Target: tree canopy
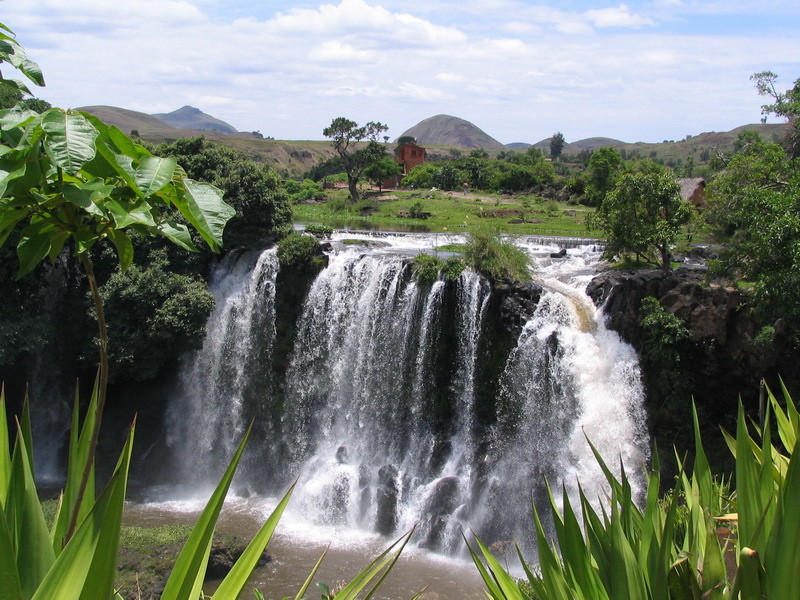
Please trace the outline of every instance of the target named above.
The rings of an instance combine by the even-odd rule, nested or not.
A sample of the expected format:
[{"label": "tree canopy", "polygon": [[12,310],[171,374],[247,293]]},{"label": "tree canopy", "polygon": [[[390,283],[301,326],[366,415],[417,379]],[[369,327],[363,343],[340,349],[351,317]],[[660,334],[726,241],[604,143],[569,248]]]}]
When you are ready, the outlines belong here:
[{"label": "tree canopy", "polygon": [[629,254],[635,254],[638,259],[656,254],[663,270],[667,272],[670,268],[670,251],[680,231],[680,227],[689,221],[691,214],[690,205],[680,197],[680,188],[672,174],[646,160],[637,170],[625,173],[605,198],[596,213],[594,225],[600,228],[608,236],[604,254],[608,259]]},{"label": "tree canopy", "polygon": [[360,126],[355,122],[343,117],[334,118],[330,126],[323,130],[323,135],[331,140],[331,144],[338,154],[348,178],[348,187],[352,203],[359,200],[358,183],[366,168],[386,156],[386,147],[377,141],[381,133],[388,130],[388,126],[384,125],[379,122],[368,122],[364,126]]},{"label": "tree canopy", "polygon": [[618,176],[621,174],[624,162],[618,151],[610,147],[602,147],[591,153],[585,174],[584,201],[587,205],[597,207],[601,206],[606,196],[615,186]]},{"label": "tree canopy", "polygon": [[169,144],[162,144],[155,149],[157,153],[174,157],[190,177],[209,182],[224,191],[226,202],[236,210],[225,230],[224,243],[227,248],[262,245],[271,238],[279,237],[289,232],[292,218],[291,203],[278,174],[268,165],[254,162],[242,152],[210,141],[201,136],[194,138],[184,138]]},{"label": "tree canopy", "polygon": [[709,207],[705,217],[725,243],[715,270],[731,277],[754,282],[753,305],[764,321],[775,322],[781,318],[797,339],[800,335],[800,204],[800,159],[790,157],[780,145],[762,141],[758,135],[746,131],[740,138],[737,150],[732,156],[723,158],[723,170],[708,187]]},{"label": "tree canopy", "polygon": [[550,152],[552,160],[557,160],[561,156],[563,149],[565,145],[565,138],[561,132],[556,132],[552,137],[550,143]]}]

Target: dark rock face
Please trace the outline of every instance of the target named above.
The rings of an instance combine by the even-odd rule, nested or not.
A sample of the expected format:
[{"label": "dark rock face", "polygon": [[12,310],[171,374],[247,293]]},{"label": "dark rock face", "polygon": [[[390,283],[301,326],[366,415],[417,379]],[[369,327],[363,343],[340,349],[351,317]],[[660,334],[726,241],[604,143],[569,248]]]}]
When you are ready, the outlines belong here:
[{"label": "dark rock face", "polygon": [[639,306],[643,298],[650,296],[657,298],[665,309],[681,318],[686,324],[694,341],[713,339],[720,346],[726,347],[730,344],[742,346],[749,346],[759,326],[746,308],[746,298],[737,290],[703,283],[703,272],[681,269],[674,273],[665,277],[659,270],[637,271],[605,272],[594,278],[587,288],[587,293],[596,304],[604,306],[608,326],[622,335],[630,343],[637,347],[641,341]]},{"label": "dark rock face", "polygon": [[[703,271],[683,268],[666,277],[658,270],[605,272],[595,277],[587,288],[587,292],[596,304],[604,307],[607,326],[620,334],[623,339],[641,351],[643,338],[639,308],[643,298],[650,296],[657,298],[664,309],[680,317],[689,331],[691,341],[682,352],[679,377],[685,380],[686,397],[679,408],[681,415],[662,416],[664,398],[655,398],[649,389],[647,399],[651,422],[651,430],[657,438],[666,421],[683,420],[685,428],[689,431],[690,401],[694,399],[701,414],[705,413],[707,425],[719,424],[729,426],[735,417],[739,397],[752,415],[757,409],[760,379],[765,379],[770,388],[779,393],[781,377],[791,388],[796,387],[800,374],[797,351],[782,332],[779,322],[775,324],[776,334],[774,343],[769,345],[756,342],[755,338],[762,326],[749,308],[747,296],[735,288],[705,283]],[[663,375],[658,365],[651,365],[652,373],[642,364],[645,383]],[[677,441],[684,447],[691,447],[691,440],[687,444]]]},{"label": "dark rock face", "polygon": [[507,282],[496,287],[493,291],[498,312],[499,320],[504,330],[514,338],[518,337],[524,325],[530,318],[536,309],[542,293],[541,285],[531,282]]},{"label": "dark rock face", "polygon": [[394,531],[397,525],[397,507],[399,487],[398,480],[398,469],[392,465],[385,465],[379,469],[378,478],[379,485],[376,492],[377,514],[376,531],[383,535],[391,535]]},{"label": "dark rock face", "polygon": [[425,528],[429,533],[421,545],[426,548],[438,548],[450,515],[457,507],[459,487],[459,480],[455,477],[445,477],[437,482],[427,501],[425,511],[427,523]]}]

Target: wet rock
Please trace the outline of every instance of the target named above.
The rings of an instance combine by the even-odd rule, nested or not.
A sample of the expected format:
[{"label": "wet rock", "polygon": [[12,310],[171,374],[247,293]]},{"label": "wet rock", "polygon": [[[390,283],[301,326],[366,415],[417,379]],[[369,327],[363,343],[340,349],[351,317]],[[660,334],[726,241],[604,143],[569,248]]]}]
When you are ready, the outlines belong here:
[{"label": "wet rock", "polygon": [[518,336],[524,325],[530,318],[534,314],[542,293],[541,285],[531,282],[507,282],[495,287],[494,293],[498,296],[499,319],[504,329],[514,337]]},{"label": "wet rock", "polygon": [[398,483],[398,469],[392,465],[386,465],[381,467],[378,473],[378,487],[376,491],[377,514],[376,517],[376,531],[383,535],[391,535],[395,531],[397,524],[397,510],[399,486]]},{"label": "wet rock", "polygon": [[559,258],[563,258],[567,255],[567,251],[566,248],[562,248],[559,252],[550,254],[550,258],[554,258],[555,259]]},{"label": "wet rock", "polygon": [[435,485],[426,503],[425,516],[425,522],[422,530],[426,532],[425,539],[421,542],[421,546],[428,549],[436,550],[441,549],[444,542],[444,535],[452,514],[458,506],[459,496],[459,479],[452,476],[440,479]]}]

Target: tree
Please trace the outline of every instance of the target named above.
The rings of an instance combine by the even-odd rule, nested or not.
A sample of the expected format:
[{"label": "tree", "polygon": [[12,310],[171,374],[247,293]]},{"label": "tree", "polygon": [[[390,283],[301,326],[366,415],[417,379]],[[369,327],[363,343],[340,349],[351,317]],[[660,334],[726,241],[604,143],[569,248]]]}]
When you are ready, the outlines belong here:
[{"label": "tree", "polygon": [[671,173],[655,168],[647,168],[624,174],[614,188],[607,196],[595,214],[594,223],[608,236],[604,256],[610,259],[630,253],[636,254],[637,261],[655,251],[665,275],[670,269],[671,247],[674,243],[682,225],[688,222],[691,216],[691,206],[679,196],[680,187]]},{"label": "tree", "polygon": [[565,138],[561,132],[556,132],[552,137],[550,141],[550,152],[552,160],[557,160],[561,156],[565,143]]},{"label": "tree", "polygon": [[606,196],[614,187],[623,167],[623,160],[620,154],[612,147],[601,147],[591,154],[585,174],[586,181],[585,186],[584,202],[590,206],[600,207]]},{"label": "tree", "polygon": [[[389,128],[379,122],[369,122],[360,128],[357,123],[343,117],[338,117],[333,120],[330,126],[323,130],[323,135],[332,139],[331,143],[340,157],[347,176],[351,201],[355,203],[359,200],[358,183],[365,169],[378,160],[384,157],[386,153],[385,147],[377,142],[378,136]],[[366,140],[366,144],[357,149],[357,145]]]},{"label": "tree", "polygon": [[382,191],[383,182],[392,177],[402,175],[402,166],[392,158],[387,155],[371,164],[364,170],[364,174],[373,184],[378,186],[380,191]]},{"label": "tree", "polygon": [[774,323],[781,318],[795,339],[800,339],[800,229],[800,158],[791,159],[780,145],[761,141],[758,136],[748,135],[744,141],[741,136],[737,152],[728,158],[723,157],[723,169],[708,186],[708,206],[705,217],[725,243],[718,262],[714,266],[715,271],[735,279],[743,279],[754,282],[752,304],[761,320]]},{"label": "tree", "polygon": [[790,125],[790,129],[786,136],[786,146],[788,154],[793,158],[800,157],[800,77],[796,80],[793,87],[785,92],[778,92],[776,88],[777,75],[769,70],[752,75],[750,79],[756,82],[756,89],[760,95],[770,97],[775,101],[771,104],[762,105],[762,113],[766,122],[766,115],[771,114],[786,118]]},{"label": "tree", "polygon": [[408,135],[404,135],[399,137],[396,143],[397,150],[398,149],[407,144],[416,144],[416,138],[412,136]]},{"label": "tree", "polygon": [[254,162],[243,152],[208,140],[201,136],[194,138],[186,138],[158,146],[155,151],[160,154],[174,157],[191,178],[209,182],[224,191],[226,202],[237,211],[226,227],[224,234],[224,245],[228,248],[259,245],[265,243],[268,239],[284,235],[290,231],[292,218],[291,203],[278,174],[268,165]]}]

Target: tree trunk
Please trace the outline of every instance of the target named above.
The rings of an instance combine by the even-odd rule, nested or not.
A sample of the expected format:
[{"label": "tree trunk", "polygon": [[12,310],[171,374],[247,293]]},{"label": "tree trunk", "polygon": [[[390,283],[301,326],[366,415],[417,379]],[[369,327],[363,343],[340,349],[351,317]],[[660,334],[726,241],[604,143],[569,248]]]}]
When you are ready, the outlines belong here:
[{"label": "tree trunk", "polygon": [[358,179],[348,176],[348,186],[351,199],[351,202],[354,203],[358,202],[359,198],[358,187],[357,189]]}]

